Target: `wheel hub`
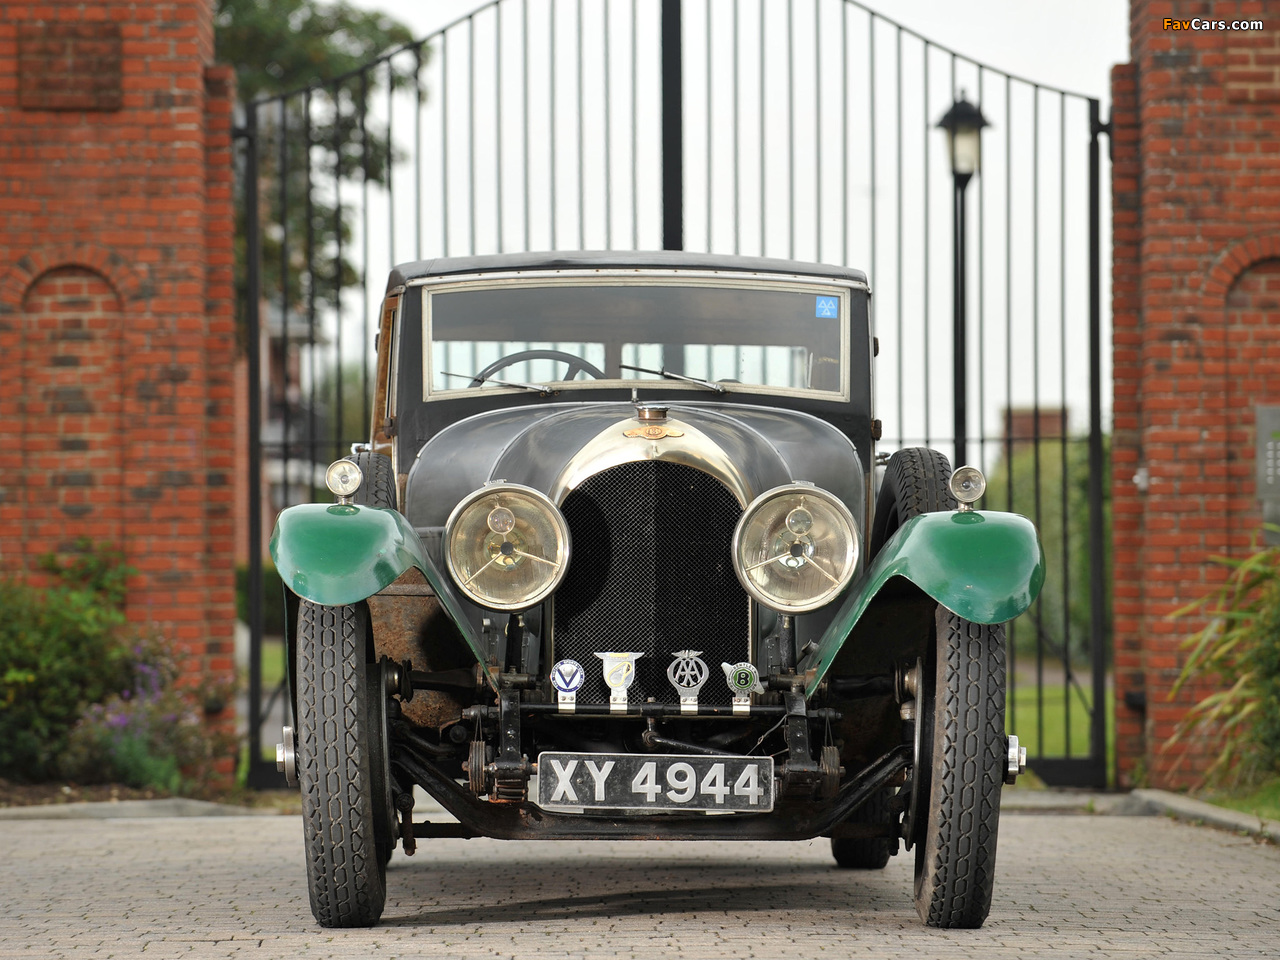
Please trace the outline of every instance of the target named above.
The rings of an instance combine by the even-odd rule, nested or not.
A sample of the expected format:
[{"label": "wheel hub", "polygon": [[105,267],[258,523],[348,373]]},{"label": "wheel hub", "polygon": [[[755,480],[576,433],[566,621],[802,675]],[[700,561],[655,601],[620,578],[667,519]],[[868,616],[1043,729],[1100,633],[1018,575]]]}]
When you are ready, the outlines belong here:
[{"label": "wheel hub", "polygon": [[1021,747],[1017,735],[1009,735],[1007,739],[1007,761],[1004,779],[1005,784],[1012,785],[1016,783],[1018,777],[1026,772],[1027,762],[1027,751],[1025,747]]}]

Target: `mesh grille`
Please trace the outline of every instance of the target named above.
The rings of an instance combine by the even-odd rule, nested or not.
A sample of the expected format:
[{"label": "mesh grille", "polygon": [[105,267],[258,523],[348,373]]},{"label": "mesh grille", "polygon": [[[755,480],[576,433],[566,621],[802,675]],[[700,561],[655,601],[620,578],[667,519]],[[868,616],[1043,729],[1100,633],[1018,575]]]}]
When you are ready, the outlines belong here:
[{"label": "mesh grille", "polygon": [[727,700],[730,695],[718,664],[746,659],[749,653],[749,599],[735,576],[731,558],[731,539],[742,510],[732,493],[714,477],[689,467],[660,461],[641,461],[612,468],[590,478],[569,495],[562,506],[572,537],[572,557],[565,581],[556,593],[554,608],[555,658],[572,658],[583,664],[588,678],[577,694],[579,702],[593,704],[609,702],[597,651],[641,652],[635,681],[628,694],[633,703],[650,697],[670,703],[678,696],[665,675],[675,650],[700,649],[712,673],[701,695],[704,699]]}]

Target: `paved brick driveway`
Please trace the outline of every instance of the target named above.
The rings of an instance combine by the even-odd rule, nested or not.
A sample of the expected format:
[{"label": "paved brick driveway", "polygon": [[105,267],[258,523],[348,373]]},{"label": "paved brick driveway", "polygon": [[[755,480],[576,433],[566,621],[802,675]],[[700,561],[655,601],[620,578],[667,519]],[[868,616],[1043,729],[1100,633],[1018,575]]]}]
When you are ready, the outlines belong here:
[{"label": "paved brick driveway", "polygon": [[1006,815],[1002,821],[996,902],[986,927],[976,932],[940,932],[921,927],[910,904],[910,863],[899,855],[883,873],[838,872],[831,867],[825,843],[760,845],[439,841],[410,860],[398,853],[390,868],[388,905],[383,925],[369,931],[329,931],[315,926],[307,909],[299,821],[295,818],[200,818],[137,820],[0,822],[0,957],[44,958],[399,957],[867,957],[1087,957],[1270,958],[1280,957],[1280,849],[1215,830],[1154,818]]}]

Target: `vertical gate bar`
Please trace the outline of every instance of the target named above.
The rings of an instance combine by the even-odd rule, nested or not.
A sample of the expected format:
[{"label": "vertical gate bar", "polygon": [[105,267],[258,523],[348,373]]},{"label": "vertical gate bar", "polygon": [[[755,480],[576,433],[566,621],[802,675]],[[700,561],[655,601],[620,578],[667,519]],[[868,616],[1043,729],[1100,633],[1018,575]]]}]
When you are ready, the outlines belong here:
[{"label": "vertical gate bar", "polygon": [[[977,187],[977,284],[978,368],[977,385],[979,398],[978,409],[979,469],[987,470],[985,456],[988,439],[985,430],[985,266],[985,191],[984,187],[985,177],[979,175]],[[978,64],[978,102],[980,106],[984,101],[984,90],[985,68]]]},{"label": "vertical gate bar", "polygon": [[[967,463],[967,349],[966,345],[967,323],[967,238],[965,196],[967,184],[953,175],[953,353],[953,421],[955,456],[953,466],[958,467]],[[951,88],[954,102],[956,62],[956,54],[950,56]]]},{"label": "vertical gate bar", "polygon": [[[1033,489],[1035,522],[1037,529],[1042,529],[1040,400],[1039,249],[1039,205],[1040,85],[1033,85],[1032,186],[1032,342],[1033,428]],[[1044,724],[1044,638],[1043,605],[1039,600],[1035,603],[1037,695],[1037,718],[1038,738],[1043,752]]]},{"label": "vertical gate bar", "polygon": [[476,30],[474,17],[468,17],[468,114],[467,118],[468,132],[468,214],[469,252],[474,256],[477,246],[476,197],[476,182],[477,176],[475,138],[475,96]]},{"label": "vertical gate bar", "polygon": [[931,162],[931,145],[929,107],[929,75],[930,45],[926,40],[923,45],[923,92],[922,119],[924,127],[923,195],[922,290],[922,306],[924,357],[924,375],[923,379],[924,411],[923,439],[926,447],[931,446],[930,426],[931,422],[930,328],[930,233],[931,197],[930,184]]},{"label": "vertical gate bar", "polygon": [[576,88],[577,104],[577,171],[578,193],[578,237],[579,249],[586,249],[585,232],[585,154],[583,68],[583,48],[582,37],[583,31],[582,0],[577,0],[576,9],[576,54],[577,76]]},{"label": "vertical gate bar", "polygon": [[259,217],[259,193],[257,104],[246,106],[244,136],[246,148],[243,185],[245,209],[246,257],[246,296],[245,313],[248,362],[248,553],[247,614],[250,630],[248,721],[248,752],[252,774],[260,757],[262,714],[261,706],[262,682],[263,608],[261,398],[261,227]]},{"label": "vertical gate bar", "polygon": [[1090,134],[1089,155],[1089,246],[1090,390],[1089,475],[1090,587],[1091,651],[1093,708],[1090,720],[1090,751],[1095,770],[1095,786],[1105,786],[1107,781],[1105,678],[1106,660],[1105,559],[1103,499],[1103,460],[1101,397],[1101,308],[1100,182],[1099,133],[1103,131],[1099,117],[1099,100],[1089,99]]},{"label": "vertical gate bar", "polygon": [[312,125],[312,92],[309,88],[304,97],[304,145],[305,155],[304,176],[306,229],[305,234],[305,267],[307,282],[307,333],[309,397],[308,408],[308,442],[307,446],[308,472],[308,491],[313,485],[313,469],[318,457],[316,426],[316,388],[315,339],[316,303],[314,209],[312,171],[313,130]]},{"label": "vertical gate bar", "polygon": [[788,132],[788,164],[787,168],[788,180],[788,258],[795,258],[795,121],[794,25],[794,15],[793,0],[787,0],[787,74],[788,98],[787,102]]},{"label": "vertical gate bar", "polygon": [[739,111],[739,102],[738,89],[740,76],[739,53],[740,37],[738,11],[738,4],[734,2],[731,6],[732,14],[732,25],[733,49],[732,68],[733,72],[732,95],[733,195],[732,214],[733,218],[734,254],[739,254],[741,245],[740,224],[740,200]]},{"label": "vertical gate bar", "polygon": [[841,204],[842,238],[841,242],[842,262],[846,265],[850,265],[849,240],[849,205],[848,170],[851,153],[849,148],[848,95],[849,74],[848,69],[848,5],[841,3],[841,41],[841,139],[844,150],[841,166]]},{"label": "vertical gate bar", "polygon": [[549,169],[549,188],[551,249],[558,249],[557,232],[557,203],[556,199],[557,157],[556,143],[558,139],[557,132],[556,85],[556,0],[550,0],[549,7],[549,129],[548,141],[550,150]]},{"label": "vertical gate bar", "polygon": [[280,101],[279,160],[279,204],[281,235],[280,246],[280,275],[281,347],[283,359],[281,393],[282,431],[281,435],[282,453],[282,502],[284,506],[290,506],[290,486],[289,469],[291,456],[290,443],[291,420],[289,406],[289,332],[288,328],[289,282],[288,167],[288,153],[287,146],[288,128],[286,99],[282,97]]},{"label": "vertical gate bar", "polygon": [[505,209],[503,199],[503,113],[502,109],[503,97],[502,74],[502,6],[499,2],[495,9],[496,18],[494,48],[495,64],[495,125],[496,147],[495,191],[496,248],[499,253],[504,252],[503,231],[503,213]]},{"label": "vertical gate bar", "polygon": [[638,102],[638,47],[637,38],[639,26],[639,20],[637,0],[632,0],[631,7],[632,19],[631,42],[631,157],[632,249],[639,249],[638,198]]},{"label": "vertical gate bar", "polygon": [[706,247],[707,253],[713,250],[712,211],[713,142],[712,131],[713,99],[712,76],[712,19],[711,0],[706,0],[705,11],[705,71],[706,89],[705,93],[706,105],[705,139],[706,149],[705,165],[706,173],[705,187]]},{"label": "vertical gate bar", "polygon": [[[1006,73],[1005,78],[1005,337],[1005,374],[1006,400],[1004,422],[1004,460],[1006,468],[1006,511],[1013,512],[1014,471],[1013,467],[1012,364],[1013,351],[1012,300],[1012,180],[1013,176],[1012,157],[1012,92],[1011,77]],[[1007,648],[1009,661],[1010,695],[1009,723],[1011,728],[1016,728],[1017,627],[1019,618],[1015,618],[1008,626]],[[1043,754],[1043,744],[1037,738],[1035,754]]]},{"label": "vertical gate bar", "polygon": [[334,459],[341,455],[342,425],[344,414],[344,395],[341,365],[343,334],[341,295],[343,272],[343,215],[341,189],[342,175],[342,152],[343,144],[340,138],[341,114],[341,86],[335,82],[333,87],[334,123],[331,144],[334,157],[334,203],[333,226],[335,237],[333,288],[333,303],[336,322],[334,378],[335,403],[334,438]]},{"label": "vertical gate bar", "polygon": [[662,90],[663,250],[680,250],[684,248],[683,201],[682,49],[681,0],[662,0],[661,23]]},{"label": "vertical gate bar", "polygon": [[[370,420],[369,375],[366,352],[369,339],[368,272],[369,250],[369,184],[371,177],[370,165],[371,157],[367,124],[367,106],[370,94],[369,85],[369,70],[362,70],[360,76],[360,98],[359,125],[361,145],[362,191],[361,217],[362,259],[360,273],[362,320],[361,358],[362,390],[361,423],[367,424]],[[350,442],[350,436],[343,436],[344,447]]]},{"label": "vertical gate bar", "polygon": [[[876,236],[877,220],[876,197],[877,184],[876,157],[875,63],[874,48],[874,17],[868,12],[868,80],[868,150],[870,187],[868,229],[869,267],[872,285],[878,283],[878,274],[876,268]],[[849,211],[846,205],[845,215],[846,225],[845,239],[846,265],[851,265],[848,229]],[[847,176],[849,152],[846,148],[846,204],[848,204]],[[843,4],[847,28],[849,5]],[[848,45],[846,41],[844,57],[847,65],[848,59]]]},{"label": "vertical gate bar", "polygon": [[1060,421],[1060,499],[1062,544],[1063,641],[1064,675],[1063,685],[1065,734],[1064,755],[1071,758],[1071,688],[1073,680],[1073,668],[1071,656],[1070,605],[1070,578],[1068,525],[1068,468],[1066,366],[1066,151],[1065,147],[1067,102],[1065,93],[1059,93],[1059,272],[1059,294],[1060,346],[1059,369],[1061,394]]},{"label": "vertical gate bar", "polygon": [[530,163],[529,103],[528,93],[529,79],[528,2],[521,11],[522,35],[522,142],[524,157],[522,176],[523,196],[523,223],[524,237],[523,250],[528,251],[531,247],[530,201],[529,171]]},{"label": "vertical gate bar", "polygon": [[422,260],[422,202],[421,137],[422,139],[421,120],[423,105],[423,98],[421,81],[422,63],[422,44],[414,47],[415,59],[414,82],[415,97],[414,104],[414,169],[415,199],[414,214],[415,236],[415,259]]},{"label": "vertical gate bar", "polygon": [[765,128],[766,106],[766,70],[765,47],[766,27],[765,0],[760,0],[759,7],[758,63],[759,67],[758,79],[759,109],[759,133],[760,229],[760,256],[767,256],[766,237],[766,144]]},{"label": "vertical gate bar", "polygon": [[447,30],[441,35],[440,50],[440,76],[439,97],[441,108],[441,130],[440,145],[441,167],[441,206],[442,256],[449,256],[449,154],[448,131],[447,53],[450,34]]},{"label": "vertical gate bar", "polygon": [[612,188],[612,156],[611,87],[610,83],[611,59],[610,3],[606,2],[603,8],[604,55],[603,59],[604,73],[603,87],[604,91],[604,136],[605,159],[604,170],[605,188],[604,192],[605,206],[605,249],[613,249],[612,211],[613,207]]},{"label": "vertical gate bar", "polygon": [[388,197],[388,251],[389,265],[396,265],[395,248],[395,220],[393,151],[394,75],[392,60],[386,60],[388,89],[387,94],[387,103],[388,115],[387,119],[385,160],[386,166],[386,182]]},{"label": "vertical gate bar", "polygon": [[[818,132],[822,126],[823,111],[822,106],[822,54],[820,24],[821,16],[820,0],[814,0],[814,35],[815,123],[814,140],[816,144]],[[823,151],[819,148],[814,150],[815,158],[816,185],[814,194],[815,204],[815,258],[817,262],[823,262],[822,250],[823,224]]]},{"label": "vertical gate bar", "polygon": [[903,299],[904,289],[903,263],[904,243],[903,204],[903,170],[902,47],[903,28],[898,25],[896,35],[896,77],[895,90],[896,146],[895,159],[897,170],[895,178],[896,190],[896,212],[895,229],[897,245],[895,267],[897,286],[896,295],[897,353],[897,399],[898,447],[902,447],[905,439],[904,402],[903,382],[905,349],[903,345],[904,321]]}]

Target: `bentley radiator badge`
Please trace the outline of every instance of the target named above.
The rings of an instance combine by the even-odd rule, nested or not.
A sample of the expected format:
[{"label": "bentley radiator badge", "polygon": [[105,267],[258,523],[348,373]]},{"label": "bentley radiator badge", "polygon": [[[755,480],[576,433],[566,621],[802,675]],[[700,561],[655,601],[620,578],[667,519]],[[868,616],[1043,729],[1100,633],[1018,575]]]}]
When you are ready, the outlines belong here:
[{"label": "bentley radiator badge", "polygon": [[726,682],[733,696],[732,702],[734,714],[748,714],[750,710],[750,696],[752,692],[764,693],[765,689],[760,682],[758,669],[748,661],[735,664],[724,662],[721,666],[725,674]]},{"label": "bentley radiator badge", "polygon": [[635,681],[635,662],[644,653],[632,652],[598,652],[594,654],[603,661],[603,671],[604,679],[610,690],[610,712],[625,713],[628,701],[628,690]]},{"label": "bentley radiator badge", "polygon": [[658,440],[670,437],[674,438],[684,436],[684,432],[680,430],[671,428],[662,424],[651,424],[624,431],[624,435],[631,438],[638,438],[650,440]]},{"label": "bentley radiator badge", "polygon": [[697,714],[698,694],[709,678],[709,667],[700,657],[701,651],[689,650],[681,650],[672,654],[674,659],[667,669],[667,677],[679,695],[681,713]]}]

